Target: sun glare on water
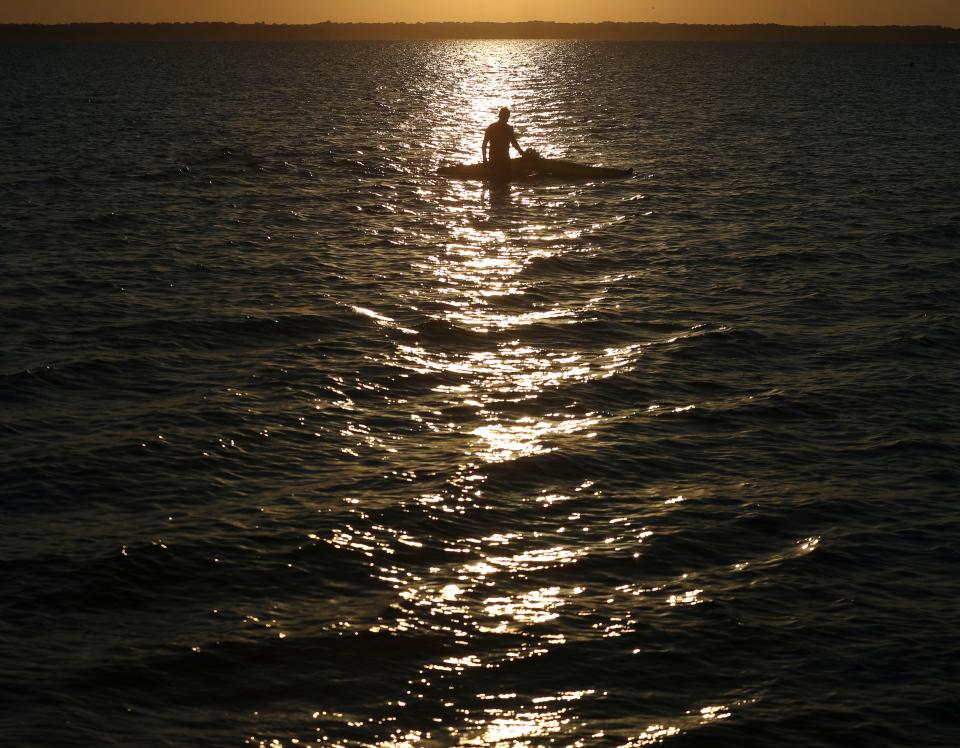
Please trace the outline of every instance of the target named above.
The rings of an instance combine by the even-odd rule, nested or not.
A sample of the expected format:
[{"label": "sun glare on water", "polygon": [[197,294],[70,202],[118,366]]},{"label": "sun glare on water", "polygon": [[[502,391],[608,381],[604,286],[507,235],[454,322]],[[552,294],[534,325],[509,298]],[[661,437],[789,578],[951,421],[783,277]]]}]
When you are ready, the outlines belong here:
[{"label": "sun glare on water", "polygon": [[[398,638],[418,631],[451,643],[424,659],[395,709],[440,700],[432,730],[400,730],[380,746],[537,746],[563,739],[564,733],[583,729],[582,706],[594,710],[608,695],[585,681],[580,690],[521,694],[505,689],[472,693],[467,707],[454,695],[468,678],[483,675],[484,682],[508,681],[509,667],[553,654],[571,643],[569,619],[582,637],[613,638],[636,631],[640,609],[694,608],[709,594],[686,579],[655,589],[625,588],[603,599],[574,583],[537,584],[537,573],[568,571],[589,560],[633,558],[652,533],[626,516],[596,526],[578,511],[564,511],[565,503],[603,496],[586,480],[573,492],[514,497],[516,503],[556,514],[550,525],[475,534],[472,516],[499,510],[485,492],[493,469],[544,457],[599,438],[610,418],[556,394],[563,388],[608,378],[635,367],[646,352],[643,345],[600,346],[584,337],[580,348],[558,347],[530,338],[528,329],[547,330],[582,324],[605,300],[606,287],[533,299],[532,265],[585,251],[584,237],[622,220],[615,216],[603,224],[570,208],[572,188],[507,186],[436,179],[420,191],[439,207],[430,219],[437,229],[403,237],[415,250],[410,272],[415,281],[405,290],[408,306],[429,319],[428,332],[404,328],[389,314],[354,306],[356,312],[399,334],[383,363],[405,377],[417,376],[433,384],[405,406],[424,436],[416,448],[458,449],[459,468],[442,489],[408,495],[399,507],[444,530],[441,535],[402,533],[384,524],[371,524],[366,507],[355,507],[356,523],[336,531],[328,541],[334,548],[366,558],[373,576],[395,592],[373,634]],[[503,105],[512,108],[521,145],[548,152],[559,113],[551,109],[552,88],[564,84],[551,72],[551,48],[548,44],[503,42],[450,42],[443,47],[445,71],[433,110],[424,114],[425,138],[434,150],[432,169],[442,161],[479,162],[481,135]],[[608,725],[594,734],[596,741],[636,746],[661,743],[698,723],[720,718],[720,711],[692,712],[649,725]],[[408,555],[428,550],[436,556],[428,576]],[[416,446],[399,439],[389,447],[401,456]],[[357,424],[355,434],[371,443],[370,430]]]}]

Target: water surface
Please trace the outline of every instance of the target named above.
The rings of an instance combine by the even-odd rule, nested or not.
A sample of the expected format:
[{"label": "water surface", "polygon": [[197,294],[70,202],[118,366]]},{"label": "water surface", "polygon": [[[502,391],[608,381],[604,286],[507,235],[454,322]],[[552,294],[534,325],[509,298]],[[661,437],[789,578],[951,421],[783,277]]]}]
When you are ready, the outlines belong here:
[{"label": "water surface", "polygon": [[[672,746],[957,745],[957,420],[960,176],[955,137],[960,105],[960,49],[954,46],[787,46],[527,42],[5,46],[0,49],[0,270],[0,523],[0,738],[11,745]],[[478,160],[482,130],[507,103],[521,143],[547,155],[636,169],[628,180],[491,187],[435,177],[440,162]]]}]

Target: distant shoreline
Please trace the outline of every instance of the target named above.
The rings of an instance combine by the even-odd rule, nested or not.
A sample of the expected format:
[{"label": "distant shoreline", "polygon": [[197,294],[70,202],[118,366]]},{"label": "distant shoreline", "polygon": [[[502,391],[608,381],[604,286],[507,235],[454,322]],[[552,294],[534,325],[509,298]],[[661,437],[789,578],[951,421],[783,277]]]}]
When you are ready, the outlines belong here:
[{"label": "distant shoreline", "polygon": [[247,24],[215,22],[142,24],[138,23],[0,24],[0,42],[154,42],[386,40],[470,39],[569,39],[623,41],[651,41],[853,43],[960,43],[960,29],[937,26],[789,26],[773,24],[724,25],[667,24],[649,22],[563,23],[532,21],[519,23],[454,22],[406,23],[322,23],[305,25],[283,24]]}]

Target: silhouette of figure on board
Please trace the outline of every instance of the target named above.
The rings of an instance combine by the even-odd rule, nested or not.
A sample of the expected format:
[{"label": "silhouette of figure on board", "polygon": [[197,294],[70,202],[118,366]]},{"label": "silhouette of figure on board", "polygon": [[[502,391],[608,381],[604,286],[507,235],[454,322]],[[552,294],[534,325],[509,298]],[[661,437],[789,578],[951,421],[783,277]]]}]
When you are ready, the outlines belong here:
[{"label": "silhouette of figure on board", "polygon": [[510,112],[507,107],[500,108],[498,121],[488,126],[485,131],[482,147],[483,163],[487,165],[493,181],[509,182],[511,176],[510,157],[510,146],[513,145],[523,156],[523,152],[516,139],[513,128],[508,123]]}]

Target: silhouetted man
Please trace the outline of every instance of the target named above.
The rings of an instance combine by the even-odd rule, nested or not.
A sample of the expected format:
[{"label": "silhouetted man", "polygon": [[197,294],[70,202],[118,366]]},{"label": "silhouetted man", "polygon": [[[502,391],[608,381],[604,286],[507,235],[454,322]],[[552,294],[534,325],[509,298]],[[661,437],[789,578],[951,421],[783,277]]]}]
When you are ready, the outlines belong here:
[{"label": "silhouetted man", "polygon": [[[511,143],[521,154],[524,153],[517,142],[513,128],[507,123],[511,113],[507,107],[500,108],[498,121],[488,126],[485,131],[482,147],[483,161],[488,167],[492,178],[498,181],[509,181],[511,175],[510,162],[510,147]],[[489,159],[486,151],[489,144]]]}]

